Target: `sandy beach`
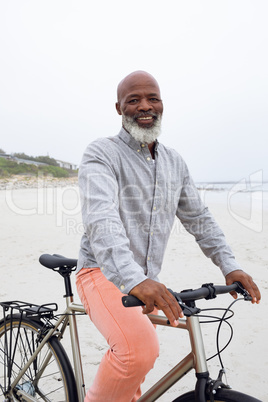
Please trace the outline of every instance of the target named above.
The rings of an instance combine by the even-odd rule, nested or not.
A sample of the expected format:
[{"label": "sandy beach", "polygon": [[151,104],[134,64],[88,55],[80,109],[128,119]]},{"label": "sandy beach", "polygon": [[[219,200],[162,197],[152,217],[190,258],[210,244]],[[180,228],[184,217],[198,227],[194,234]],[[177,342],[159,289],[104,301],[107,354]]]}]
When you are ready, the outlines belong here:
[{"label": "sandy beach", "polygon": [[[60,308],[64,307],[62,279],[59,275],[41,266],[38,261],[40,255],[44,253],[58,253],[68,257],[77,258],[80,240],[83,229],[81,222],[79,196],[76,180],[68,182],[39,182],[37,186],[31,185],[19,186],[13,182],[4,184],[0,193],[1,231],[1,277],[0,300],[22,300],[36,303],[57,302]],[[267,193],[245,193],[231,194],[226,191],[202,191],[202,197],[223,229],[241,267],[253,276],[262,293],[262,301],[258,306],[241,301],[232,306],[236,314],[231,320],[234,330],[234,338],[222,356],[227,372],[228,382],[234,389],[249,393],[263,401],[268,402],[268,348],[267,344],[268,328],[267,312],[268,262],[268,204]],[[180,224],[175,224],[169,241],[160,279],[166,286],[178,291],[187,288],[194,288],[208,282],[223,284],[224,280],[220,271],[203,254],[190,235],[183,230]],[[170,369],[185,355],[188,345],[186,334],[181,330],[159,327],[157,330],[159,335],[161,351],[154,370],[149,373],[143,388],[145,390]],[[102,356],[107,348],[106,341],[101,337],[88,318],[83,316],[78,318],[79,331],[86,386],[90,386]],[[158,401],[166,402],[172,400],[181,393],[193,388],[194,374],[190,373]],[[215,336],[217,324],[204,325],[205,345],[209,356],[215,352]],[[201,307],[226,307],[233,301],[232,297],[226,295],[209,302],[202,300]],[[217,377],[220,362],[216,358],[208,363],[212,376]],[[223,329],[224,339],[228,331]]]}]

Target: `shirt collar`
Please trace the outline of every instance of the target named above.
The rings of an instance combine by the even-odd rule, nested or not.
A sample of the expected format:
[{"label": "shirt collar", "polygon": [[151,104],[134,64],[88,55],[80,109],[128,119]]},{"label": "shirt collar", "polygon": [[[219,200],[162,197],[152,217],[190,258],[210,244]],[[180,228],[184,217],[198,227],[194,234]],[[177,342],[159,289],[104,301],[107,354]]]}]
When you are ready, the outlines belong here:
[{"label": "shirt collar", "polygon": [[[134,150],[141,147],[142,143],[138,141],[137,141],[122,127],[119,133],[119,138],[122,140]],[[156,152],[159,144],[159,143],[157,139],[155,141],[155,150]]]}]

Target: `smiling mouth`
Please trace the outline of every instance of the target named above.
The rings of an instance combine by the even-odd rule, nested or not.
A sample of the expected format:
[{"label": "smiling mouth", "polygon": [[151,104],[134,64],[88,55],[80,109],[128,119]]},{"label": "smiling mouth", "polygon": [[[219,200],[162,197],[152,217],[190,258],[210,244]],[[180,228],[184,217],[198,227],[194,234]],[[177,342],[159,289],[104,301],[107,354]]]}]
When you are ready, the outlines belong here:
[{"label": "smiling mouth", "polygon": [[152,120],[153,118],[153,116],[149,116],[147,117],[140,117],[136,120],[146,120],[144,121],[148,120]]},{"label": "smiling mouth", "polygon": [[156,119],[156,116],[152,115],[140,115],[142,116],[137,116],[135,119],[138,124],[142,126],[152,126],[154,123]]}]

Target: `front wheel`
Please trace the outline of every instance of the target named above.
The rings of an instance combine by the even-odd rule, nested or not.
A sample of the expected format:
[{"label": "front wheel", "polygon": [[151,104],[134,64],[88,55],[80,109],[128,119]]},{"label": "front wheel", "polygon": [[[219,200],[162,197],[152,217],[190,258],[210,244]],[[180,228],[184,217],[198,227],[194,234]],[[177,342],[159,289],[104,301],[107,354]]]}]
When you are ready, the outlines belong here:
[{"label": "front wheel", "polygon": [[[214,402],[261,402],[260,400],[245,394],[235,391],[232,390],[219,388],[216,393],[214,397]],[[175,399],[173,402],[195,402],[195,391],[191,391]],[[207,402],[210,402],[210,397],[207,397]]]},{"label": "front wheel", "polygon": [[42,401],[63,401],[74,402],[78,401],[76,386],[71,364],[61,344],[55,336],[51,337],[38,354],[17,384],[13,389],[12,384],[21,370],[39,345],[42,326],[40,322],[30,320],[19,315],[13,315],[12,318],[0,321],[0,400],[11,401],[23,401],[27,400]]}]

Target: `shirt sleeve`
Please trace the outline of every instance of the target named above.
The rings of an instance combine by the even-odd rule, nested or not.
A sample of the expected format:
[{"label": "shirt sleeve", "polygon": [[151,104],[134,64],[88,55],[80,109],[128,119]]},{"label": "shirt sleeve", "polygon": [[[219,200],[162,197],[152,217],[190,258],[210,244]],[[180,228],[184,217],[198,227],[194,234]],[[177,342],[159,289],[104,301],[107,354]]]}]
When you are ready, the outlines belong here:
[{"label": "shirt sleeve", "polygon": [[123,293],[127,293],[134,287],[145,280],[147,278],[142,267],[134,261],[134,258],[126,232],[119,213],[118,184],[114,167],[115,158],[110,147],[105,146],[105,143],[93,143],[87,149],[83,157],[79,172],[79,185],[81,198],[82,218],[86,234],[98,265],[102,270],[107,279],[113,282]]},{"label": "shirt sleeve", "polygon": [[187,231],[195,237],[196,241],[205,255],[211,259],[214,264],[220,268],[224,276],[235,270],[241,270],[241,268],[235,259],[235,258],[230,247],[227,243],[224,235],[214,218],[208,209],[202,202],[197,189],[194,184],[192,179],[189,174],[187,166],[176,214]]}]

